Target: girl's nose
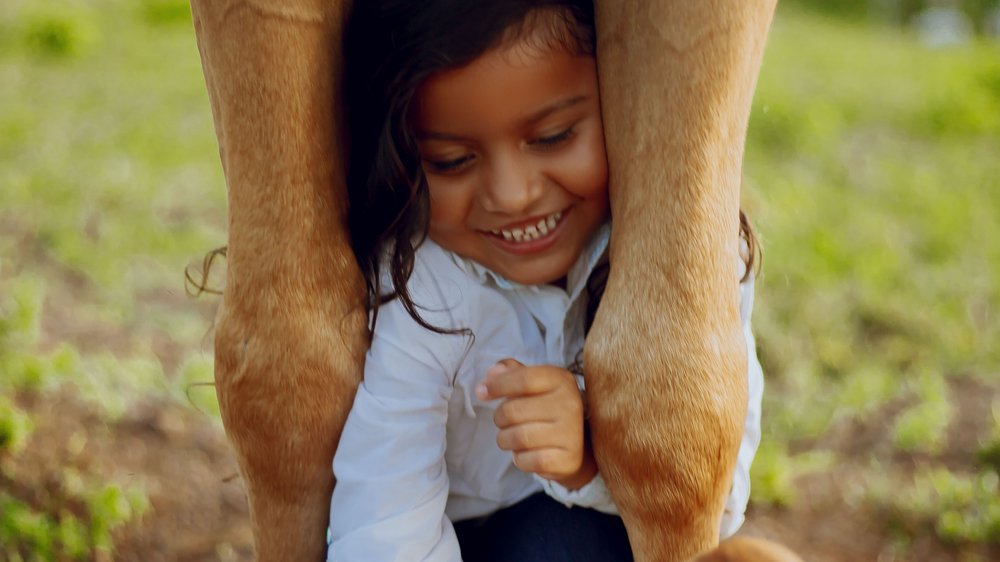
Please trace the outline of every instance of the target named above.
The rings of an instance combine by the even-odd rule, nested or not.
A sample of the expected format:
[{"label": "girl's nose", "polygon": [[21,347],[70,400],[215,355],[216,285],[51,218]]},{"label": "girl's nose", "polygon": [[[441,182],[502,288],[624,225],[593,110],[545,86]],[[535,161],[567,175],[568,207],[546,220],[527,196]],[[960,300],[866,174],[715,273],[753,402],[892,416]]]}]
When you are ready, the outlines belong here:
[{"label": "girl's nose", "polygon": [[486,211],[508,214],[519,214],[530,208],[542,195],[544,182],[543,175],[533,168],[525,155],[516,154],[505,157],[494,158],[481,191],[482,206]]}]

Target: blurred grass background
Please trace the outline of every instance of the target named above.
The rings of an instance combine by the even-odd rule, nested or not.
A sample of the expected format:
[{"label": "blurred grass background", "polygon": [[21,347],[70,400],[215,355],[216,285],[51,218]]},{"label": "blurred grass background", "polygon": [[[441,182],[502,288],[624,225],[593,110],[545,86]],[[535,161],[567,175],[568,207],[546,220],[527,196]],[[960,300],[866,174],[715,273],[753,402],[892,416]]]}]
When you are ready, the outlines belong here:
[{"label": "blurred grass background", "polygon": [[[744,204],[763,242],[765,255],[754,320],[766,378],[763,443],[753,469],[752,525],[756,517],[819,526],[831,523],[821,512],[836,503],[847,525],[876,531],[877,552],[915,560],[929,541],[954,560],[990,559],[1000,543],[1000,132],[1000,42],[986,37],[1000,4],[986,0],[959,3],[976,35],[943,47],[933,47],[909,26],[929,2],[786,0],[779,7],[755,98],[747,147]],[[215,299],[185,297],[182,270],[225,241],[225,191],[188,5],[184,0],[6,0],[0,7],[0,390],[0,560],[108,559],[156,515],[158,485],[147,475],[91,459],[99,454],[115,459],[115,433],[143,412],[171,406],[202,411],[204,425],[219,427],[213,389],[196,383],[212,381],[210,326]],[[79,410],[87,419],[51,430],[50,419]],[[816,485],[836,496],[820,507]]]}]

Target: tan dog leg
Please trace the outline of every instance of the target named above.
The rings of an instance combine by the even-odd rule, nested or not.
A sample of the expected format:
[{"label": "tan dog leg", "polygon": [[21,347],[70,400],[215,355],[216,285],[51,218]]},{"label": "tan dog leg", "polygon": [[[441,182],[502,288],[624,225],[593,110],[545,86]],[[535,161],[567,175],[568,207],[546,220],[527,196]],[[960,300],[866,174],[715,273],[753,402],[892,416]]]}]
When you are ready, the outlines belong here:
[{"label": "tan dog leg", "polygon": [[594,444],[599,464],[622,514],[638,561],[684,561],[717,545],[720,519],[741,437],[747,399],[745,343],[739,322],[737,284],[739,190],[744,142],[752,94],[776,0],[598,0],[597,7],[599,73],[602,87],[602,102],[609,159],[612,214],[611,271],[604,298],[587,341],[586,358]]},{"label": "tan dog leg", "polygon": [[725,541],[712,551],[697,558],[694,562],[802,562],[801,558],[783,546],[761,539],[745,537],[735,537]]},{"label": "tan dog leg", "polygon": [[346,203],[338,144],[335,135],[335,73],[343,15],[342,2],[330,0],[192,0],[193,16],[228,186],[229,202],[229,237],[227,282],[216,324],[216,382],[225,428],[236,452],[249,498],[259,561],[315,561],[324,559],[324,540],[333,481],[331,460],[359,378],[367,338],[363,283],[349,246],[344,220]]}]

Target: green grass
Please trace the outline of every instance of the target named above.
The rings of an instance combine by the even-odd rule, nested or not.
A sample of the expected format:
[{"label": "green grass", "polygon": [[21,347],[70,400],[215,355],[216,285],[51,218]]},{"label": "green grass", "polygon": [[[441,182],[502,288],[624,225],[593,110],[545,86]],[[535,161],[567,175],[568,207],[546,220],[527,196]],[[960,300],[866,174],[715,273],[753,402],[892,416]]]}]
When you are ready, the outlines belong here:
[{"label": "green grass", "polygon": [[[68,387],[107,424],[114,424],[132,404],[150,396],[185,401],[187,391],[202,410],[217,414],[214,397],[191,384],[211,381],[210,353],[205,354],[206,315],[183,296],[182,271],[200,252],[224,242],[225,192],[187,1],[16,1],[0,4],[0,308],[0,543],[1,560],[106,559],[112,548],[112,531],[142,514],[149,506],[140,484],[110,478],[67,459],[65,467],[31,467],[21,452],[31,448],[36,416],[31,397]],[[181,350],[177,372],[165,373],[155,343]],[[54,489],[33,494],[20,488],[40,482],[56,483]],[[15,487],[6,479],[30,478]],[[44,323],[56,329],[55,336],[40,327]],[[37,479],[26,474],[42,469]]]},{"label": "green grass", "polygon": [[[893,457],[912,452],[920,473],[943,474],[967,484],[972,479],[996,479],[996,466],[975,471],[976,451],[949,448],[946,431],[961,405],[950,402],[948,380],[975,376],[996,396],[1000,382],[1000,188],[1000,44],[979,43],[945,50],[929,50],[898,30],[837,25],[793,10],[778,10],[753,107],[746,159],[747,190],[743,200],[764,241],[764,272],[755,313],[761,355],[770,384],[765,396],[765,438],[797,451],[821,449],[834,429],[853,423],[863,427],[885,426],[890,429],[870,454],[898,476],[909,473],[908,463],[893,463]],[[966,517],[945,498],[928,492],[928,478],[917,478],[910,487],[894,487],[897,497],[920,496],[919,506],[892,505],[925,522],[940,517],[934,529],[946,540],[1000,543],[1000,532],[993,517]],[[794,461],[770,454],[758,459],[754,474],[790,471],[785,481],[811,469],[793,469]],[[753,489],[756,501],[787,503],[792,492],[779,493],[765,485]],[[946,468],[943,452],[966,460],[964,468]],[[998,510],[997,500],[986,500],[983,510]],[[873,506],[884,506],[884,497],[871,497]],[[867,471],[875,488],[878,471]]]},{"label": "green grass", "polygon": [[[747,149],[745,205],[764,243],[765,257],[754,320],[766,376],[764,444],[753,469],[753,500],[757,505],[802,506],[798,476],[850,465],[863,474],[868,519],[859,523],[912,537],[928,531],[958,545],[1000,542],[995,498],[1000,418],[983,419],[969,445],[949,442],[951,424],[969,414],[951,385],[972,378],[1000,404],[1000,183],[1000,46],[994,42],[931,51],[897,30],[831,22],[782,5],[776,19],[754,103]],[[180,400],[217,417],[212,380],[207,298],[193,303],[183,296],[182,270],[208,250],[225,243],[225,192],[199,60],[184,0],[7,1],[0,6],[0,385],[0,475],[30,448],[37,415],[26,398],[69,385],[110,425],[144,396]],[[0,494],[0,543],[24,559],[86,558],[93,549],[109,549],[107,530],[143,511],[141,492],[94,474],[57,473],[52,477],[66,484],[66,497],[93,507],[81,517],[66,517],[55,504],[31,504]],[[848,426],[872,432],[876,444],[861,455],[836,439]]]}]

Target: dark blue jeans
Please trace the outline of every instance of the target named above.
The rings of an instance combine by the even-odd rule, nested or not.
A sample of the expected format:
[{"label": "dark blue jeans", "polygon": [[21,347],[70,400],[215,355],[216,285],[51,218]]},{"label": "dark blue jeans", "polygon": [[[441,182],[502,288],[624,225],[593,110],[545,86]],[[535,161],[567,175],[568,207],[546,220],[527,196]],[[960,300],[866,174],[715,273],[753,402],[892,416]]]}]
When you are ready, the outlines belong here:
[{"label": "dark blue jeans", "polygon": [[568,508],[540,492],[514,505],[485,517],[456,522],[454,526],[459,541],[464,562],[631,562],[633,558],[624,525],[619,517],[580,507]]}]

